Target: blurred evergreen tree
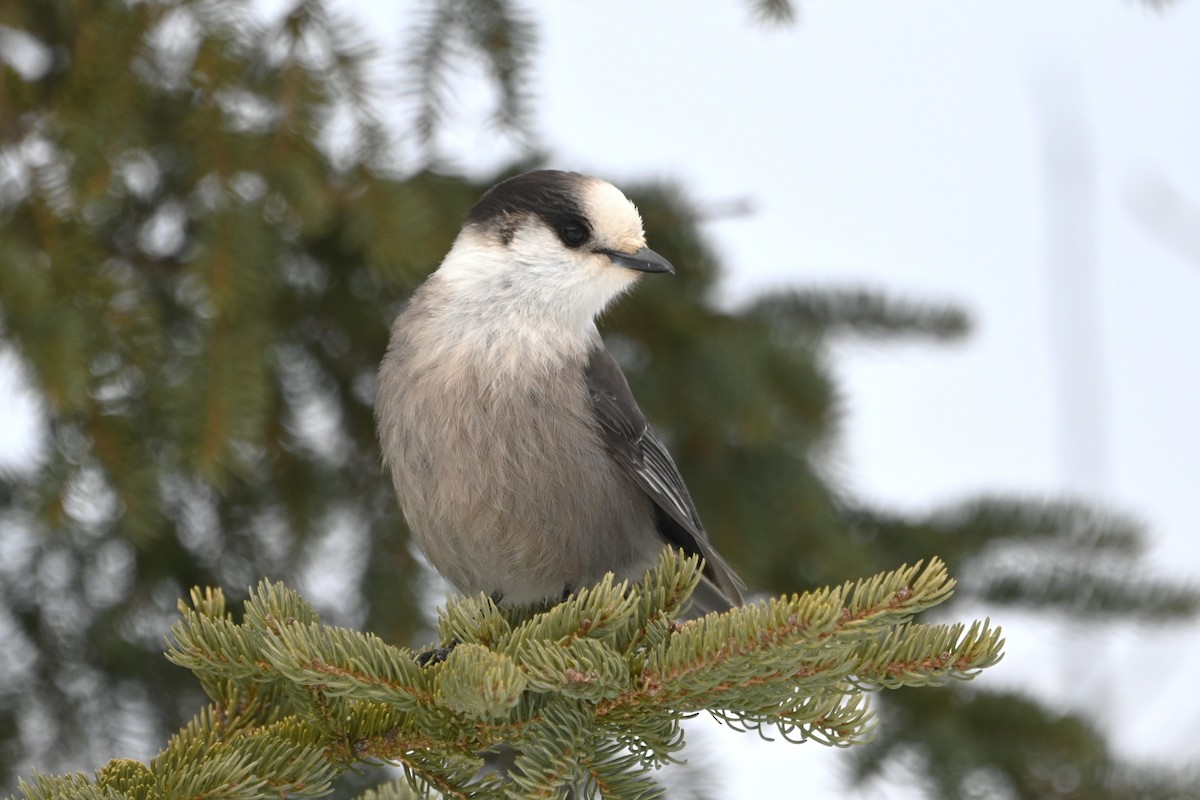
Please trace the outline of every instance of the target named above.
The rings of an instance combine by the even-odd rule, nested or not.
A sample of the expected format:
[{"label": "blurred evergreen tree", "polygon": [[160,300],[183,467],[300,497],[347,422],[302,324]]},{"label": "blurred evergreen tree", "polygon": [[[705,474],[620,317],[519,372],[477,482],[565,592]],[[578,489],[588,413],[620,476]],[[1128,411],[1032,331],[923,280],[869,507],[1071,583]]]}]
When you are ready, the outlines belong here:
[{"label": "blurred evergreen tree", "polygon": [[[421,609],[427,582],[413,556],[390,486],[381,474],[372,421],[374,374],[396,308],[444,254],[467,208],[488,185],[528,164],[478,182],[432,169],[397,165],[396,138],[418,143],[432,164],[456,64],[480,55],[497,87],[497,124],[521,136],[533,127],[526,92],[535,22],[504,0],[440,0],[427,4],[404,51],[416,112],[410,131],[386,131],[372,112],[368,39],[315,0],[300,3],[276,24],[263,25],[244,0],[12,0],[0,6],[0,337],[43,402],[44,443],[33,463],[0,475],[0,783],[32,768],[58,771],[151,752],[202,703],[190,676],[160,658],[176,602],[193,585],[221,585],[237,599],[262,576],[312,587],[326,617],[404,644],[427,629]],[[959,599],[1097,619],[1182,619],[1197,611],[1196,593],[1132,574],[1145,534],[1133,520],[1076,505],[984,498],[919,518],[872,508],[837,485],[827,460],[838,433],[840,403],[829,365],[832,344],[847,338],[952,340],[968,330],[958,309],[895,300],[869,290],[798,290],[768,295],[736,311],[719,311],[713,297],[720,268],[686,193],[671,184],[626,187],[642,209],[651,242],[682,269],[674,280],[647,281],[612,313],[603,327],[643,406],[667,437],[717,545],[756,590],[781,593],[851,579],[937,554],[960,576]],[[885,723],[878,743],[855,751],[855,776],[869,779],[894,758],[916,759],[928,773],[933,797],[961,797],[982,780],[1000,796],[1034,798],[1183,796],[1183,783],[1137,775],[1113,762],[1107,741],[1081,718],[1052,714],[1029,699],[990,694],[983,686],[913,691],[877,699]],[[787,20],[790,3],[759,0],[750,7],[767,19]]]}]

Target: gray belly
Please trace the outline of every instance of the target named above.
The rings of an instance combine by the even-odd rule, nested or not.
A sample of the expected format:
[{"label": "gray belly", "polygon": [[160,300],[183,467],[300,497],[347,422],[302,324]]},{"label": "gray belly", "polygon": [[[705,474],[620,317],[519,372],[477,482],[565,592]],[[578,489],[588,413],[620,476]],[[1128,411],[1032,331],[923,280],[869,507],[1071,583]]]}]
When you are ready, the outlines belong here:
[{"label": "gray belly", "polygon": [[609,458],[592,423],[581,368],[513,384],[501,392],[466,373],[455,385],[422,385],[428,377],[411,373],[401,385],[379,387],[393,394],[380,406],[380,431],[400,501],[414,536],[434,567],[462,592],[500,593],[508,603],[529,602],[594,583],[610,570],[620,578],[638,578],[664,547],[655,530],[651,503]]}]

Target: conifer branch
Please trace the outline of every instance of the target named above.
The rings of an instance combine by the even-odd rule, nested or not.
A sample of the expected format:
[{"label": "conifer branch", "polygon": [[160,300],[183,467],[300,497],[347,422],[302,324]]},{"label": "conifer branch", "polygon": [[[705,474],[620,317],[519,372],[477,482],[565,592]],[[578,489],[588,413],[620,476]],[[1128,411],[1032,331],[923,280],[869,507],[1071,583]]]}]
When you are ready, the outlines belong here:
[{"label": "conifer branch", "polygon": [[492,118],[499,131],[521,141],[530,139],[530,98],[526,87],[536,41],[535,25],[509,0],[434,0],[423,9],[413,30],[403,67],[411,82],[407,93],[416,109],[411,127],[427,161],[436,160],[436,136],[445,125],[454,98],[451,78],[467,56],[477,57],[487,65],[487,74],[498,96]]},{"label": "conifer branch", "polygon": [[[398,763],[418,796],[541,798],[575,787],[584,796],[639,798],[661,793],[648,772],[674,759],[684,744],[681,720],[704,710],[743,731],[773,726],[790,742],[811,739],[839,746],[862,742],[872,733],[866,691],[968,679],[999,660],[1003,641],[989,622],[929,626],[912,623],[914,615],[947,599],[954,585],[939,559],[840,586],[779,598],[679,623],[699,576],[699,561],[668,551],[643,581],[632,585],[609,577],[558,604],[502,609],[486,596],[456,598],[440,613],[439,632],[450,651],[444,660],[421,667],[410,649],[395,647],[372,635],[324,625],[296,591],[263,582],[250,594],[241,623],[235,623],[219,590],[193,590],[190,607],[182,603],[167,657],[195,673],[214,701],[149,763],[114,761],[90,778],[36,776],[20,788],[28,800],[122,796],[209,798],[317,797],[327,793],[336,775],[358,762]],[[511,752],[513,766],[505,775],[481,775],[485,752]],[[396,786],[376,791],[379,800],[414,796]]]},{"label": "conifer branch", "polygon": [[782,333],[806,341],[821,338],[849,338],[891,341],[900,336],[919,337],[945,341],[960,339],[970,331],[969,316],[959,307],[946,303],[940,304],[899,299],[872,289],[848,287],[831,287],[775,292],[760,298],[750,305],[749,313],[765,320]]},{"label": "conifer branch", "polygon": [[791,0],[753,0],[749,4],[752,12],[758,21],[764,24],[785,25],[790,24],[795,21],[796,11]]}]

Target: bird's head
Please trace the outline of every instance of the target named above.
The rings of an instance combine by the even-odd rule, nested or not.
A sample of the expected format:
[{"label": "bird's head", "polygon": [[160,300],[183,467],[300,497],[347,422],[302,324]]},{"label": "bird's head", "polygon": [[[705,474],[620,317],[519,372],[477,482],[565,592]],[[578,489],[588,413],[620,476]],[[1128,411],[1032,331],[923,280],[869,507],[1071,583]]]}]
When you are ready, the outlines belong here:
[{"label": "bird's head", "polygon": [[571,172],[540,170],[519,175],[497,184],[481,197],[468,214],[459,237],[439,269],[439,275],[460,293],[477,293],[517,313],[561,317],[569,321],[590,323],[613,298],[632,285],[643,272],[675,272],[669,262],[646,246],[641,218],[634,204],[617,188],[603,180]]}]

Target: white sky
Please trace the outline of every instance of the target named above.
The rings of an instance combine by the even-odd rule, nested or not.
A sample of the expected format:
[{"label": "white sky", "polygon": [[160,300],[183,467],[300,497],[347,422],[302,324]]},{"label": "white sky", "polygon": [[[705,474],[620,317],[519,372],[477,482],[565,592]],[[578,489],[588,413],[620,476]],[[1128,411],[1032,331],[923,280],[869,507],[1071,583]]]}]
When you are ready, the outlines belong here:
[{"label": "white sky", "polygon": [[[1188,2],[1160,14],[1129,0],[1012,0],[963,4],[924,0],[803,3],[798,27],[766,30],[751,23],[743,2],[622,1],[541,3],[536,120],[553,165],[613,179],[659,176],[682,181],[701,201],[752,200],[757,213],[709,225],[728,261],[728,300],[789,284],[865,282],[910,297],[954,300],[972,311],[977,330],[964,345],[848,349],[837,362],[848,405],[843,472],[858,492],[887,505],[922,510],[988,490],[1035,497],[1075,492],[1141,516],[1154,531],[1150,561],[1160,572],[1194,580],[1200,576],[1194,491],[1200,472],[1200,427],[1192,419],[1200,384],[1200,361],[1191,351],[1200,340],[1200,248],[1195,244],[1200,222],[1200,8]],[[1008,632],[1008,658],[981,679],[989,685],[1026,688],[1058,708],[1084,708],[1113,735],[1117,751],[1131,759],[1200,760],[1200,707],[1189,668],[1200,655],[1196,626],[1145,636],[1125,626],[1080,633],[1010,613],[993,614]],[[813,745],[799,747],[703,728],[690,757],[735,766],[726,797],[781,796],[799,773],[818,778],[811,796],[841,796],[835,776],[846,754]],[[462,118],[445,151],[469,169],[495,166],[508,153],[478,121],[486,99],[464,89]],[[384,43],[398,43],[413,4],[390,1],[355,5]],[[1175,240],[1190,237],[1190,260],[1141,222],[1134,208],[1162,205]],[[1054,248],[1092,253],[1064,268]],[[862,796],[912,796],[903,783]]]},{"label": "white sky", "polygon": [[[809,1],[797,27],[767,30],[752,23],[745,2],[687,3],[680,0],[575,1],[534,5],[542,36],[536,67],[536,123],[555,165],[613,179],[677,178],[703,201],[751,199],[757,213],[709,225],[731,271],[725,289],[731,302],[761,289],[800,283],[867,283],[912,298],[950,299],[969,308],[978,325],[969,341],[951,348],[917,345],[845,351],[837,364],[848,407],[842,470],[857,492],[888,505],[921,510],[988,490],[1042,497],[1075,490],[1142,517],[1153,528],[1152,564],[1163,574],[1199,579],[1196,490],[1200,469],[1200,427],[1194,420],[1200,385],[1200,245],[1200,5],[1184,0],[1160,14],[1130,0],[1014,0],[962,3],[927,0]],[[1060,706],[1088,708],[1129,758],[1200,760],[1200,699],[1193,692],[1192,668],[1200,654],[1196,627],[1145,636],[1125,627],[1082,634],[982,608],[1006,626],[1007,660],[981,677],[981,685],[1025,688]],[[799,773],[819,777],[811,797],[845,796],[832,777],[846,754],[816,746],[759,743],[753,735],[712,735],[705,729],[692,756],[736,770],[725,797],[785,796]],[[465,91],[463,119],[445,149],[476,172],[497,165],[509,151],[475,123],[481,99]],[[394,54],[415,4],[394,0],[342,0]],[[1051,235],[1094,248],[1094,289],[1048,273]],[[1176,239],[1192,238],[1190,255],[1144,224],[1135,209],[1162,203]],[[1047,178],[1065,166],[1081,170],[1075,183]],[[1046,143],[1066,146],[1065,155],[1048,160]],[[874,789],[864,797],[912,796]],[[259,0],[265,8],[280,8],[285,0]]]},{"label": "white sky", "polygon": [[[1153,529],[1152,563],[1160,572],[1194,580],[1200,577],[1195,490],[1200,471],[1200,429],[1193,412],[1200,389],[1199,249],[1194,246],[1200,218],[1200,8],[1190,2],[1160,14],[1129,0],[1011,0],[965,4],[923,0],[802,3],[800,25],[784,30],[752,25],[743,2],[620,1],[541,4],[536,120],[554,165],[614,179],[660,176],[680,180],[703,201],[751,199],[756,214],[714,223],[709,228],[728,260],[728,298],[795,283],[867,282],[905,296],[954,300],[972,311],[977,329],[964,345],[848,349],[837,362],[848,405],[843,469],[853,488],[886,505],[922,510],[988,490],[1035,497],[1075,492],[1142,517]],[[1113,735],[1116,750],[1131,759],[1200,760],[1200,708],[1190,667],[1200,655],[1196,626],[1144,636],[1124,626],[1085,633],[982,608],[1006,625],[1007,660],[980,680],[991,686],[1024,687],[1058,707],[1084,708]],[[742,767],[727,785],[730,797],[779,796],[800,771],[823,778],[815,797],[842,796],[834,777],[846,754],[812,745],[799,747],[724,733],[701,737],[712,759]],[[1192,237],[1191,261],[1140,222],[1134,205],[1172,200],[1171,190],[1193,205],[1173,233]],[[446,144],[465,166],[494,165],[500,157],[493,134],[467,121]],[[360,8],[383,38],[405,30],[406,5],[387,1]],[[1074,247],[1093,254],[1062,272],[1054,248]],[[912,796],[904,787],[863,796]]]}]

